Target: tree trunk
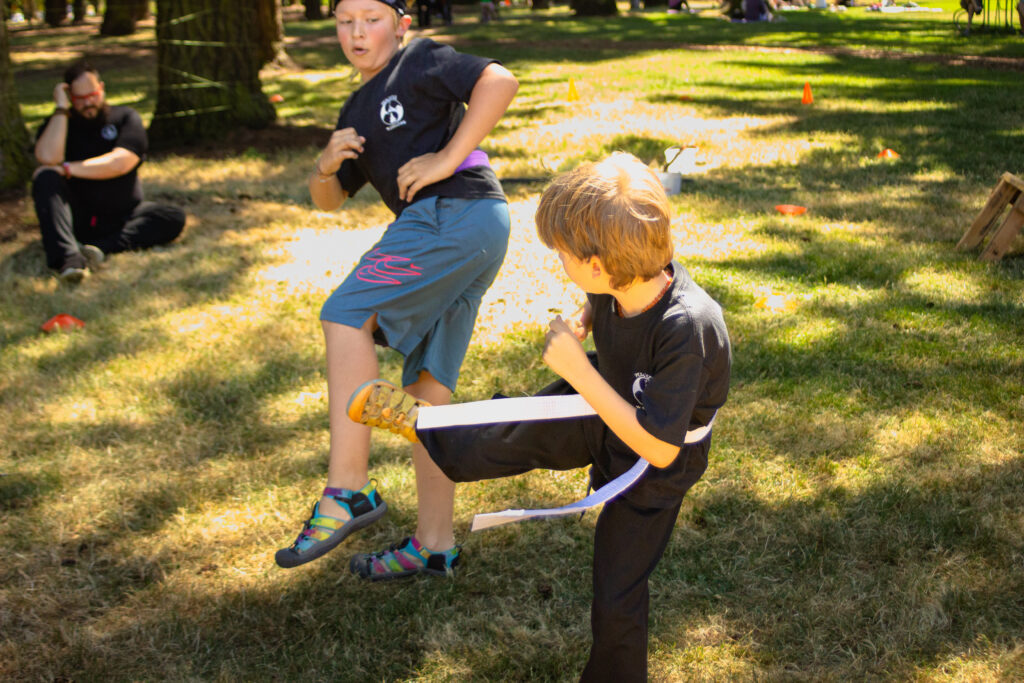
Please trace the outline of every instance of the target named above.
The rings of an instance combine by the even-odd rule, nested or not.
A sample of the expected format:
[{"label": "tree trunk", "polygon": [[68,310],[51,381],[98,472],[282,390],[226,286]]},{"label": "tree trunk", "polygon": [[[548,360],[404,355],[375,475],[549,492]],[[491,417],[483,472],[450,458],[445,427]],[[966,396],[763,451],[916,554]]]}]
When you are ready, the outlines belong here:
[{"label": "tree trunk", "polygon": [[302,0],[305,8],[305,18],[308,20],[319,20],[324,18],[322,11],[322,4],[321,0]]},{"label": "tree trunk", "polygon": [[570,6],[576,16],[616,16],[618,12],[615,0],[570,0]]},{"label": "tree trunk", "polygon": [[118,36],[134,34],[136,25],[135,12],[136,0],[107,0],[106,9],[100,31],[100,35],[107,36]]},{"label": "tree trunk", "polygon": [[45,0],[44,11],[44,21],[48,26],[55,27],[62,25],[66,19],[67,15],[67,0]]},{"label": "tree trunk", "polygon": [[0,2],[0,189],[22,188],[30,177],[35,162],[29,154],[30,140],[20,110],[15,93],[9,51],[9,40],[7,26],[9,11],[8,2]]},{"label": "tree trunk", "polygon": [[264,54],[263,64],[271,64],[276,67],[284,69],[298,69],[298,67],[285,50],[284,33],[283,6],[274,0],[269,0],[258,7],[256,11],[260,13],[260,22],[263,27],[262,31],[268,38],[268,49]]},{"label": "tree trunk", "polygon": [[150,17],[150,5],[149,0],[133,0],[133,15],[136,21],[141,21]]},{"label": "tree trunk", "polygon": [[550,0],[532,0],[531,5],[532,10],[546,10],[550,8]]},{"label": "tree trunk", "polygon": [[[22,13],[27,23],[32,26],[36,20],[36,5],[35,0],[23,0],[20,4]],[[6,2],[2,4],[8,5],[8,14],[10,7],[10,3]]]},{"label": "tree trunk", "polygon": [[250,3],[238,3],[233,0],[158,0],[157,37],[158,85],[156,108],[149,132],[154,145],[167,145],[220,137],[240,127],[263,128],[275,119],[275,111],[262,91],[259,72],[262,65],[275,58],[282,39],[279,0],[254,0]]},{"label": "tree trunk", "polygon": [[82,24],[85,22],[87,14],[87,5],[86,0],[73,0],[72,4],[73,20],[73,24],[78,25]]}]

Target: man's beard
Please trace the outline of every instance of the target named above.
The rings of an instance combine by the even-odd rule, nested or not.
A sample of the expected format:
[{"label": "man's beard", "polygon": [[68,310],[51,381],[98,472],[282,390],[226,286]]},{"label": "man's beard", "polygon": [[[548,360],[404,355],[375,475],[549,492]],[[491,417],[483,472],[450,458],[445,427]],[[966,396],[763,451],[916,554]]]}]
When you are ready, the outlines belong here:
[{"label": "man's beard", "polygon": [[[105,101],[102,105],[87,107],[84,111],[80,111],[77,109],[73,109],[74,114],[83,119],[89,121],[97,122],[102,124],[106,122],[107,116],[109,112],[109,106]],[[95,115],[91,116],[86,116],[83,112],[95,111]]]}]

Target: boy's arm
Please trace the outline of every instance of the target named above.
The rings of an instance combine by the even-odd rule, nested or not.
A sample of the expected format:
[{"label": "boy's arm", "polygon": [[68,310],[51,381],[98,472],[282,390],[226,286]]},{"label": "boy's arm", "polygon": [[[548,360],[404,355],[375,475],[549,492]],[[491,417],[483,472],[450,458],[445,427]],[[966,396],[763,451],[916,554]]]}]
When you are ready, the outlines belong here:
[{"label": "boy's arm", "polygon": [[405,163],[399,170],[397,179],[399,196],[403,201],[411,202],[418,191],[426,186],[451,176],[454,171],[491,131],[508,108],[518,89],[518,82],[512,73],[498,63],[491,63],[484,69],[473,88],[469,99],[465,116],[451,139],[445,147],[436,153],[431,153],[416,157]]},{"label": "boy's arm", "polygon": [[608,427],[629,447],[656,467],[665,467],[672,463],[678,455],[680,447],[664,441],[651,434],[641,425],[636,416],[636,409],[626,401],[607,383],[590,362],[578,338],[559,315],[549,325],[543,359],[549,367],[572,385],[577,391],[595,410]]},{"label": "boy's arm", "polygon": [[359,135],[354,128],[349,127],[333,131],[327,145],[316,160],[314,169],[307,181],[312,201],[320,210],[329,211],[337,209],[347,200],[348,194],[341,186],[337,173],[345,159],[353,159],[363,152],[364,137]]}]

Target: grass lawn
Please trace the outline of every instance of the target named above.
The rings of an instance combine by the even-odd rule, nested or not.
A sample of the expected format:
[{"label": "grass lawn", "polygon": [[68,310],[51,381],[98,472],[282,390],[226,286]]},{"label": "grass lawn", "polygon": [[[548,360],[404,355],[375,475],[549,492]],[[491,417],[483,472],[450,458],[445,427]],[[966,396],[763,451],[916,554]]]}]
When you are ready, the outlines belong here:
[{"label": "grass lawn", "polygon": [[[997,265],[953,248],[1005,170],[1024,175],[1024,38],[992,30],[965,39],[952,31],[953,1],[941,0],[941,13],[792,12],[778,25],[737,25],[712,17],[645,12],[612,19],[573,20],[563,6],[544,13],[508,10],[502,23],[481,26],[467,7],[453,27],[427,32],[464,50],[498,57],[521,78],[520,95],[484,147],[507,186],[514,222],[509,257],[485,301],[455,401],[529,392],[554,378],[540,360],[543,325],[556,313],[571,314],[581,298],[534,235],[533,214],[546,178],[614,150],[627,150],[652,163],[673,143],[698,147],[699,170],[673,198],[676,256],[724,307],[735,356],[731,395],[716,424],[710,470],[686,498],[668,551],[652,581],[650,660],[652,680],[1021,680],[1024,665],[1024,239]],[[309,202],[304,180],[352,83],[329,21],[288,24],[289,48],[302,70],[266,72],[265,92],[282,95],[280,129],[215,145],[155,152],[141,171],[149,197],[182,204],[190,216],[185,235],[170,247],[119,256],[77,288],[63,287],[46,271],[30,205],[6,203],[21,218],[0,244],[0,532],[7,550],[0,566],[0,678],[12,680],[276,680],[575,681],[589,651],[590,557],[594,516],[468,533],[473,513],[567,503],[585,494],[586,472],[540,473],[458,487],[455,521],[465,560],[458,577],[365,586],[348,575],[348,557],[398,539],[415,524],[415,495],[408,451],[396,436],[375,435],[371,464],[392,514],[323,559],[290,572],[273,566],[273,552],[293,539],[323,482],[328,434],[319,305],[391,218],[372,191],[361,192],[338,213],[319,213]],[[152,25],[133,37],[109,41],[71,30],[12,34],[16,84],[30,130],[52,109],[51,91],[64,64],[83,52],[96,57],[112,100],[152,115],[155,93]],[[86,321],[84,331],[47,336],[38,326],[62,311]],[[383,374],[397,380],[401,358],[381,350]],[[804,216],[784,218],[772,208],[784,202],[808,206]],[[813,86],[814,105],[799,102],[805,82]],[[884,147],[901,154],[895,161],[876,157]],[[581,99],[568,101],[570,78]]]}]

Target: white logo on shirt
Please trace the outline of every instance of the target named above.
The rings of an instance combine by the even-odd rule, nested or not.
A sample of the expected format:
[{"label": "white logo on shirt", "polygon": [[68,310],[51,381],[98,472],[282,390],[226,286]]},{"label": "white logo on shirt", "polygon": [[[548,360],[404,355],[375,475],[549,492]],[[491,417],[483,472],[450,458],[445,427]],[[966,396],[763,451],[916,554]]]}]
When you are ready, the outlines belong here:
[{"label": "white logo on shirt", "polygon": [[641,408],[643,405],[643,395],[647,385],[651,377],[649,374],[638,372],[634,374],[634,381],[632,385],[632,394],[636,402],[636,407]]},{"label": "white logo on shirt", "polygon": [[108,141],[112,141],[116,139],[118,134],[117,129],[113,124],[106,124],[101,130],[101,136],[104,140]]},{"label": "white logo on shirt", "polygon": [[390,95],[381,102],[380,109],[380,117],[386,128],[389,131],[406,124],[404,117],[404,108],[395,95]]}]

